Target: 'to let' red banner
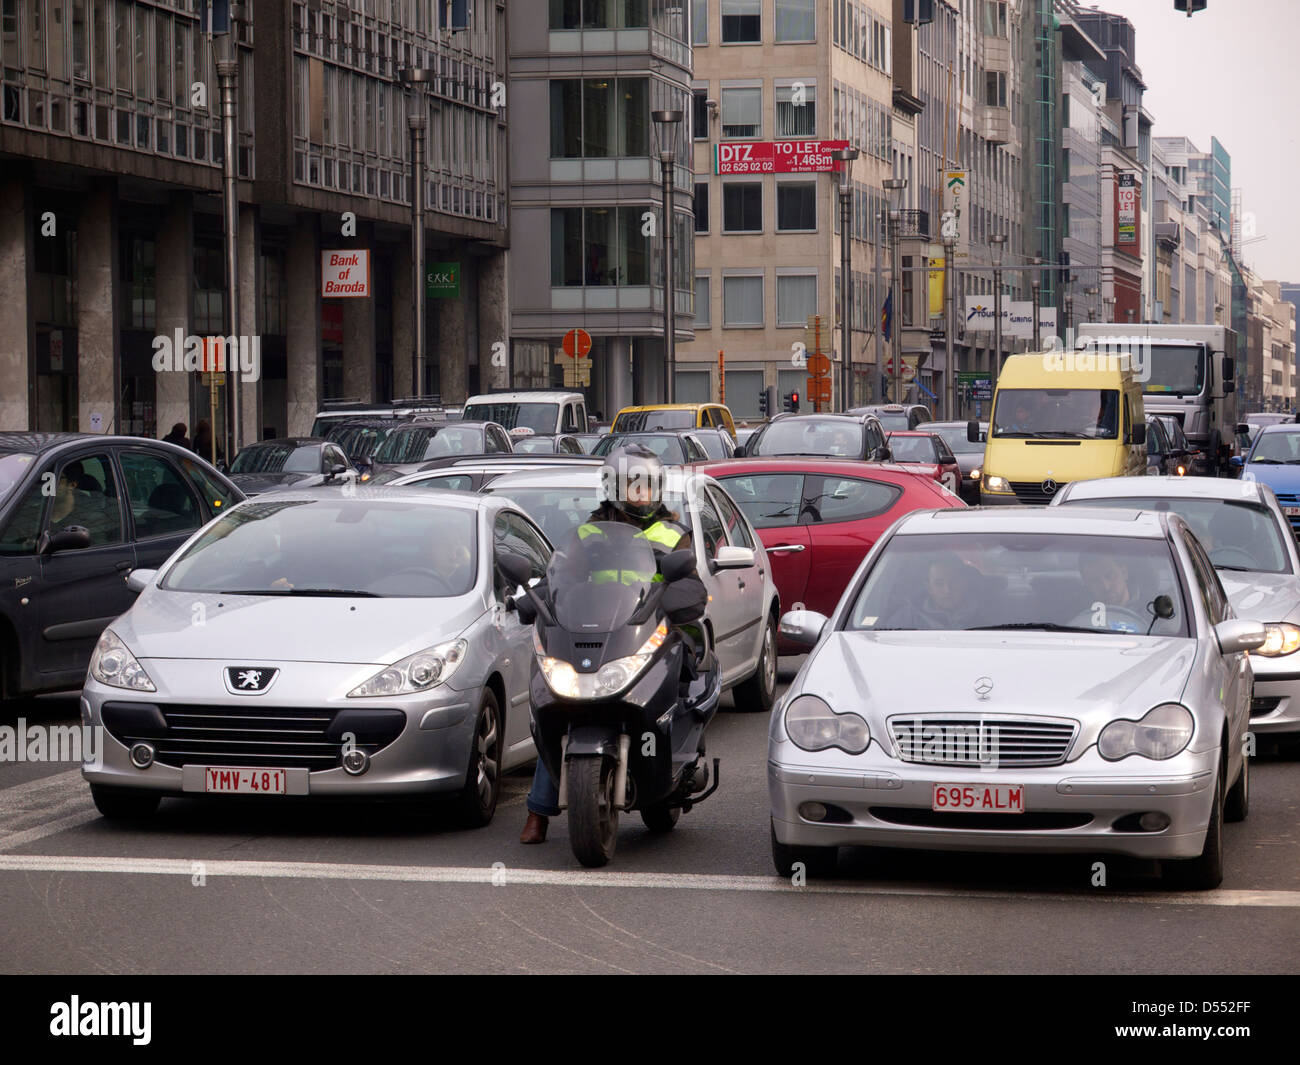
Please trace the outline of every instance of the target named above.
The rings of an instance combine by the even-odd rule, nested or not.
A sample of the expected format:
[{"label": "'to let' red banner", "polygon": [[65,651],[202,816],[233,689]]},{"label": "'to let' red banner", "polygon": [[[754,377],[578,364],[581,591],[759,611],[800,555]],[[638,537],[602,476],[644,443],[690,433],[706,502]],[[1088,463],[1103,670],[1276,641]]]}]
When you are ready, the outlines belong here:
[{"label": "'to let' red banner", "polygon": [[849,147],[846,140],[821,141],[817,140],[785,140],[772,142],[720,142],[715,149],[715,174],[742,174],[839,172],[840,165],[833,157],[832,152]]}]

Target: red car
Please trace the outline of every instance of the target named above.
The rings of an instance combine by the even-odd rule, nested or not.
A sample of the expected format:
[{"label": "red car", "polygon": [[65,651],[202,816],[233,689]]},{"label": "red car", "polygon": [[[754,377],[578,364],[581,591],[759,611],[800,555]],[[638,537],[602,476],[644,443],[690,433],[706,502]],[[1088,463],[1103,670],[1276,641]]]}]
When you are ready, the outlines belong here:
[{"label": "red car", "polygon": [[955,494],[959,493],[962,475],[957,459],[946,442],[937,434],[921,431],[896,431],[889,435],[888,442],[893,452],[894,462],[932,479]]},{"label": "red car", "polygon": [[[944,491],[937,483],[902,466],[849,460],[752,458],[710,462],[693,467],[719,480],[758,532],[770,560],[783,611],[794,609],[796,603],[830,617],[862,559],[895,520],[914,510],[965,507],[961,499]],[[800,654],[807,650],[781,640],[779,654]]]}]

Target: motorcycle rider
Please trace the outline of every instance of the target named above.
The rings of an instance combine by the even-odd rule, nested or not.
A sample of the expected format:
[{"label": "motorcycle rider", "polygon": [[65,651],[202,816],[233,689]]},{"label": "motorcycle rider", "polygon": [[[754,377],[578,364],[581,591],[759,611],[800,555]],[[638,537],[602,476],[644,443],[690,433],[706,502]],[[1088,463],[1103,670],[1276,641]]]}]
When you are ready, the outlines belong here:
[{"label": "motorcycle rider", "polygon": [[[656,454],[642,445],[630,445],[611,454],[601,468],[602,501],[578,530],[580,540],[596,549],[604,536],[597,522],[620,522],[638,528],[638,535],[649,540],[657,555],[692,548],[691,531],[663,501],[664,466]],[[665,595],[664,606],[669,622],[683,634],[689,652],[683,671],[694,677],[704,650],[703,631],[689,623],[703,615],[708,595],[693,566],[689,576],[674,583]],[[545,842],[549,818],[560,815],[558,785],[539,756],[527,802],[528,816],[519,841],[527,845]],[[662,574],[636,575],[639,580],[663,581]],[[545,591],[540,583],[535,590],[544,597]],[[620,579],[612,570],[609,579]]]}]

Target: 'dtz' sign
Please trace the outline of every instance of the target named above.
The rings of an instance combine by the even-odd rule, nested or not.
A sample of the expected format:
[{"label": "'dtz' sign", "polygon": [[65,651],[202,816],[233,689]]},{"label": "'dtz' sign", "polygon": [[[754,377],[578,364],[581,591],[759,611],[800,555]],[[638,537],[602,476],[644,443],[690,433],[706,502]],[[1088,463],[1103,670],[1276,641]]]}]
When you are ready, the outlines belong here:
[{"label": "'dtz' sign", "polygon": [[370,296],[370,262],[368,249],[332,249],[321,252],[322,272],[322,298],[364,298]]},{"label": "'dtz' sign", "polygon": [[715,174],[745,174],[829,172],[839,171],[840,165],[833,157],[833,151],[849,147],[846,140],[821,141],[813,140],[788,140],[772,142],[725,142],[717,145],[715,151]]}]

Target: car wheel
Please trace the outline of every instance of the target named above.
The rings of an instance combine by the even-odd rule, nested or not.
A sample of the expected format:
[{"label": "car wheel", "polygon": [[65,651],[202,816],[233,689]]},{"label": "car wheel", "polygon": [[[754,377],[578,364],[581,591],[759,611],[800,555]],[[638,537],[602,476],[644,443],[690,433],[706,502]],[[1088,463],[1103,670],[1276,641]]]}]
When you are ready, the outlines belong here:
[{"label": "car wheel", "polygon": [[1243,763],[1241,771],[1237,780],[1227,794],[1224,809],[1224,821],[1232,823],[1244,821],[1249,813],[1249,783],[1251,758],[1243,752]]},{"label": "car wheel", "polygon": [[758,665],[753,676],[734,689],[734,703],[737,710],[755,712],[769,712],[775,700],[777,659],[777,633],[775,619],[769,614],[767,618],[761,645]]},{"label": "car wheel", "polygon": [[651,832],[660,833],[671,831],[680,818],[681,810],[680,806],[670,806],[664,803],[657,803],[640,811],[641,817],[645,825]]},{"label": "car wheel", "polygon": [[160,803],[160,796],[155,793],[123,791],[90,785],[92,800],[102,816],[110,820],[140,820],[148,817],[155,813]]},{"label": "car wheel", "polygon": [[773,823],[770,827],[771,847],[774,865],[778,876],[785,878],[793,877],[798,871],[795,865],[801,865],[803,873],[810,879],[829,879],[835,875],[838,853],[838,847],[795,847],[778,842]]},{"label": "car wheel", "polygon": [[494,693],[488,688],[484,693],[476,721],[468,762],[465,786],[457,800],[459,819],[468,827],[484,827],[492,821],[499,794],[502,732],[499,707]]},{"label": "car wheel", "polygon": [[1222,829],[1224,800],[1223,789],[1223,767],[1216,775],[1213,804],[1203,849],[1197,858],[1165,861],[1163,868],[1163,876],[1167,885],[1176,889],[1191,890],[1209,890],[1219,886],[1223,877],[1222,844]]}]

